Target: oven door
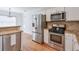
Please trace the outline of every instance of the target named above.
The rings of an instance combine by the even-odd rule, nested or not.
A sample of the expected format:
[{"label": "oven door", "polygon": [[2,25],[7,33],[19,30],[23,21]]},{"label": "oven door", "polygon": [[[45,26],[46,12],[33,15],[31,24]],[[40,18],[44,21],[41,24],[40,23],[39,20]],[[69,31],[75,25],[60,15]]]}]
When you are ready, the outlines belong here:
[{"label": "oven door", "polygon": [[64,36],[60,35],[50,34],[50,36],[49,43],[52,44],[62,47],[64,46]]}]

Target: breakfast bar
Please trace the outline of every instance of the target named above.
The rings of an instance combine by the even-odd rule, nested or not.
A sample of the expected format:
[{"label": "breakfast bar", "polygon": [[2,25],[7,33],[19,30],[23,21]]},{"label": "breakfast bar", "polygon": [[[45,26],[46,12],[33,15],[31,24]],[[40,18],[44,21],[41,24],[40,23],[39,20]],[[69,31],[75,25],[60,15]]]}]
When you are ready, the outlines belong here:
[{"label": "breakfast bar", "polygon": [[22,30],[20,30],[20,26],[10,26],[12,27],[8,26],[6,27],[0,27],[0,51],[19,51],[21,48],[21,34]]}]

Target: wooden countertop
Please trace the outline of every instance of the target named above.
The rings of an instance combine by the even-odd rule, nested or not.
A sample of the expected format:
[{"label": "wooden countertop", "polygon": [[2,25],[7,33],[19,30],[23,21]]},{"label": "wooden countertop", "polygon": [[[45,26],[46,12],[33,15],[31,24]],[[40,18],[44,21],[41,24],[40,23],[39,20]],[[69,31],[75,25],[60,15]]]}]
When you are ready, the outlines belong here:
[{"label": "wooden countertop", "polygon": [[19,26],[2,26],[4,27],[0,27],[0,29],[9,28],[21,27]]},{"label": "wooden countertop", "polygon": [[13,30],[11,31],[4,31],[0,32],[0,36],[9,34],[13,34],[19,32],[23,32],[20,30]]},{"label": "wooden countertop", "polygon": [[79,36],[79,31],[67,30],[64,32],[67,33],[78,34]]},{"label": "wooden countertop", "polygon": [[18,32],[22,32],[22,30],[20,30],[20,26],[8,26],[4,27],[0,27],[0,36],[9,34],[13,34]]}]

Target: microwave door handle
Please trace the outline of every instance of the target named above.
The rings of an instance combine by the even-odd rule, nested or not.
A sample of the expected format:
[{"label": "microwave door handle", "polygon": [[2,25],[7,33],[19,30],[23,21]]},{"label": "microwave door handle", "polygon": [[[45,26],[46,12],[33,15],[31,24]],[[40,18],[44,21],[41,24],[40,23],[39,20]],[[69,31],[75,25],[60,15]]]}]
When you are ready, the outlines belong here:
[{"label": "microwave door handle", "polygon": [[63,18],[63,14],[61,14],[62,20]]}]

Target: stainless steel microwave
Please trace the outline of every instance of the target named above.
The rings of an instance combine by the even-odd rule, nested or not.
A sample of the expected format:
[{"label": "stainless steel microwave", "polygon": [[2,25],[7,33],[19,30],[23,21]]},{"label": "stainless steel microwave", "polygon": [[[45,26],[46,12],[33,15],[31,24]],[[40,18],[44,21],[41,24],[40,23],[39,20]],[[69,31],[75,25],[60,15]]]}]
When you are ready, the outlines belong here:
[{"label": "stainless steel microwave", "polygon": [[59,21],[67,19],[66,18],[66,13],[64,12],[59,13],[51,14],[51,21]]}]

